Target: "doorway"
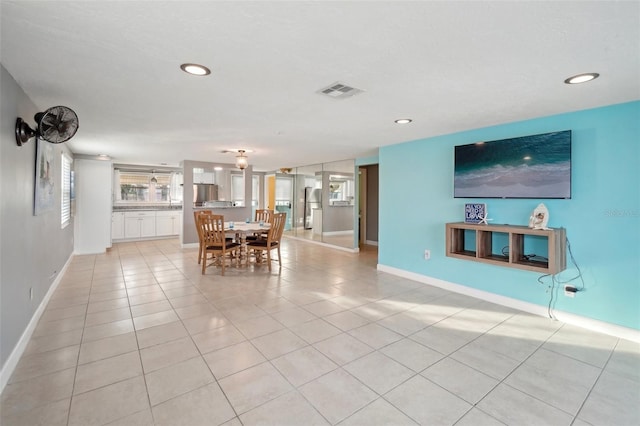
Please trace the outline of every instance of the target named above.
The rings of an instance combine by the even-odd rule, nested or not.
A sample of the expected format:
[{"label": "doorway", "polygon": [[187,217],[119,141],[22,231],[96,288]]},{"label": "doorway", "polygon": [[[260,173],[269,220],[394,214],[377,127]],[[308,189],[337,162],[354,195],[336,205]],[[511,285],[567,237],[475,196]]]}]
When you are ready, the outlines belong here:
[{"label": "doorway", "polygon": [[378,210],[379,200],[378,196],[379,186],[379,169],[377,164],[374,165],[360,166],[358,170],[359,178],[359,245],[361,249],[366,248],[366,246],[378,246]]}]

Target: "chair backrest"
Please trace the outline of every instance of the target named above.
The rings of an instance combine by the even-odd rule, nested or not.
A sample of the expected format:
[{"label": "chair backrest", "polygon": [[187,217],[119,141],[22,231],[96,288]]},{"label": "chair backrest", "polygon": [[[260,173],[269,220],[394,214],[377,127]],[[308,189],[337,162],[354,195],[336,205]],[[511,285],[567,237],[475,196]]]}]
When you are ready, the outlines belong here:
[{"label": "chair backrest", "polygon": [[201,214],[213,214],[212,210],[197,210],[193,211],[194,216],[194,220],[195,226],[197,230],[199,241],[202,241],[202,237],[201,230],[199,224],[199,219],[198,219]]},{"label": "chair backrest", "polygon": [[207,247],[216,246],[224,247],[225,241],[224,216],[210,213],[203,213],[198,216],[199,231],[205,244]]},{"label": "chair backrest", "polygon": [[257,209],[255,213],[255,221],[257,222],[262,221],[266,223],[270,223],[274,212],[273,210],[263,209]]},{"label": "chair backrest", "polygon": [[285,225],[286,217],[286,213],[275,213],[272,218],[271,225],[268,234],[268,240],[269,244],[272,242],[280,242],[282,237]]}]

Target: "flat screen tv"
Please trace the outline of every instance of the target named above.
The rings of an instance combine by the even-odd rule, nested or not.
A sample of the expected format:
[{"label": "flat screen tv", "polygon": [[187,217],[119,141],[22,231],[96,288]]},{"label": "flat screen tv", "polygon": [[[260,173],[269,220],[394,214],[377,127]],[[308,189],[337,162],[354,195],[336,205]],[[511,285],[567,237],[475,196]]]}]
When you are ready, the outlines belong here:
[{"label": "flat screen tv", "polygon": [[562,131],[500,140],[455,146],[454,198],[528,198],[551,199],[571,199],[571,130]]}]

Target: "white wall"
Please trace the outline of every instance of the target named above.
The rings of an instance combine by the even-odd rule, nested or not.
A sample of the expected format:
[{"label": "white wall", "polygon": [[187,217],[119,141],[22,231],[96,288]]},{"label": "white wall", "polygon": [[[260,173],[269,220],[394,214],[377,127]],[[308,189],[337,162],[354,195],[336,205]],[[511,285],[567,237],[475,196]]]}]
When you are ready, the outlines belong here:
[{"label": "white wall", "polygon": [[[16,117],[22,117],[31,127],[35,125],[34,114],[53,105],[42,105],[40,109],[32,102],[5,68],[0,66],[0,192],[0,357],[3,381],[21,352],[19,343],[50,288],[57,279],[72,253],[73,241],[73,223],[62,229],[60,205],[61,199],[60,187],[61,179],[61,152],[71,153],[65,144],[54,145],[54,180],[56,187],[53,209],[34,217],[34,194],[36,142],[34,138],[21,147],[16,144],[14,132]],[[31,299],[29,288],[34,293]]]},{"label": "white wall", "polygon": [[74,160],[75,176],[76,202],[75,239],[74,250],[76,254],[87,254],[104,253],[111,245],[112,180],[112,163],[108,161],[81,159]]}]

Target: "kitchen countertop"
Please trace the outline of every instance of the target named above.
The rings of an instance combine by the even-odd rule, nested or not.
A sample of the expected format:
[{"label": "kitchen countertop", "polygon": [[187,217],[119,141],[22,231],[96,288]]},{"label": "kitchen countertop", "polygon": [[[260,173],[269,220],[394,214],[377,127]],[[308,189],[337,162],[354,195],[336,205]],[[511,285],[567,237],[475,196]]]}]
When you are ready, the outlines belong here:
[{"label": "kitchen countertop", "polygon": [[112,211],[116,212],[137,211],[182,211],[182,205],[135,205],[115,205],[112,207]]}]

